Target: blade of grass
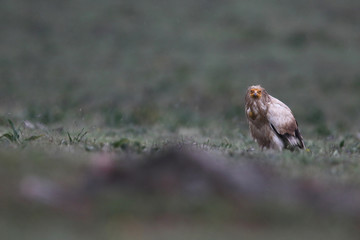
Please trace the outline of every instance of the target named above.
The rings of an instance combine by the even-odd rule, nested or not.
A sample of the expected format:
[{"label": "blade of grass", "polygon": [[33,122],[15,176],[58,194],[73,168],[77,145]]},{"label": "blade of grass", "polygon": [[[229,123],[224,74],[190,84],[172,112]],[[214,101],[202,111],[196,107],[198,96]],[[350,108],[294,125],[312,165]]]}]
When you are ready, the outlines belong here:
[{"label": "blade of grass", "polygon": [[69,139],[69,143],[72,144],[73,143],[73,139],[71,137],[69,132],[67,132],[68,137]]},{"label": "blade of grass", "polygon": [[20,137],[20,136],[13,123],[9,118],[8,121],[13,132],[14,138],[15,138],[14,140],[18,141]]},{"label": "blade of grass", "polygon": [[2,135],[1,134],[0,139],[3,138],[7,138],[9,141],[14,142],[15,140],[13,134],[10,133],[6,133]]}]

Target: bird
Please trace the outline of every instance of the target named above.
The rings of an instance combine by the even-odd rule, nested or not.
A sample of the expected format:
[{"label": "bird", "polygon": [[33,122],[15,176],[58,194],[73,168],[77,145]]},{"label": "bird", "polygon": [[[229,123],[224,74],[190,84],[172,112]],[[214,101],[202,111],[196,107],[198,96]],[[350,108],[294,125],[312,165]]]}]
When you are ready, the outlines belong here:
[{"label": "bird", "polygon": [[249,129],[253,139],[256,141],[261,149],[273,149],[281,151],[284,149],[288,149],[292,151],[296,149],[305,149],[305,145],[296,120],[290,108],[284,103],[276,98],[269,95],[265,89],[259,85],[253,85],[248,88],[245,97],[245,112],[249,125]]}]

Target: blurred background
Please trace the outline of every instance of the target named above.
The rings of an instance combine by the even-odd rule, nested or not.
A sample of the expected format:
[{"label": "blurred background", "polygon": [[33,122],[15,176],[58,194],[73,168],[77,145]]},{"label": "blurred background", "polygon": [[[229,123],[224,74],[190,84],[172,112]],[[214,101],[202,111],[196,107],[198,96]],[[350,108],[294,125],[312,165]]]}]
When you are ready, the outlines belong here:
[{"label": "blurred background", "polygon": [[19,0],[3,0],[0,9],[0,106],[4,120],[10,112],[15,117],[38,121],[48,124],[63,121],[69,117],[80,116],[99,125],[116,126],[131,123],[142,125],[164,124],[174,131],[179,125],[202,126],[213,122],[231,126],[237,125],[247,132],[243,107],[245,91],[249,85],[260,84],[271,94],[288,104],[295,114],[301,126],[318,135],[327,135],[334,131],[346,131],[359,130],[360,114],[360,67],[360,27],[359,2],[352,0],[284,1],[280,0],[262,1],[208,0],[186,1],[106,0],[100,2],[80,0],[69,1]]},{"label": "blurred background", "polygon": [[[360,106],[360,0],[255,0],[249,1],[227,0],[101,0],[2,0],[0,4],[0,132],[0,236],[5,232],[5,239],[112,239],[182,239],[194,237],[201,239],[265,239],[346,239],[348,234],[357,239],[359,234],[360,168]],[[306,152],[261,153],[249,136],[244,110],[244,98],[248,85],[261,84],[272,95],[286,103],[294,112],[308,148]],[[174,142],[180,146],[190,144],[212,156],[215,163],[203,164],[207,156],[196,152],[155,156]],[[340,184],[352,185],[351,190]],[[178,159],[175,163],[163,160]]]}]

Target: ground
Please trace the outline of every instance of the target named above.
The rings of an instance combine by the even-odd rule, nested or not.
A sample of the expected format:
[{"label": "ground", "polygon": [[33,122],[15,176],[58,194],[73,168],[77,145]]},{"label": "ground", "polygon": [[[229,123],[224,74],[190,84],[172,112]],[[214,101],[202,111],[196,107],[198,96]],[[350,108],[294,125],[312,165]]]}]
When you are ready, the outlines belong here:
[{"label": "ground", "polygon": [[[100,3],[89,1],[42,1],[4,0],[0,9],[0,135],[0,190],[0,232],[7,239],[84,239],[104,237],[108,239],[180,239],[186,238],[212,239],[227,238],[268,239],[311,238],[341,239],[358,237],[358,209],[351,199],[358,194],[360,183],[359,167],[360,151],[360,71],[358,65],[360,58],[359,3],[355,1],[253,1],[246,3],[233,0],[227,1],[119,1],[105,0]],[[230,191],[221,192],[205,170],[199,181],[207,186],[192,184],[198,190],[189,193],[175,173],[182,172],[191,179],[195,174],[172,166],[177,192],[170,191],[162,178],[149,189],[122,183],[128,177],[118,172],[142,169],[142,164],[157,158],[165,158],[167,151],[174,151],[185,159],[198,159],[187,153],[188,149],[202,158],[221,163],[220,176],[238,169],[239,174],[248,169],[266,169],[249,175],[249,184],[244,184],[248,178],[236,179],[236,189],[253,183],[252,177],[268,177],[269,182],[258,197],[244,192],[233,200]],[[306,151],[284,152],[261,151],[249,136],[244,109],[244,97],[247,86],[260,83],[270,94],[283,101],[291,108],[297,120],[306,145]],[[298,202],[291,206],[284,196],[294,197]],[[152,175],[135,176],[135,183]],[[110,181],[115,170],[115,183]],[[229,189],[226,184],[220,189]]]}]

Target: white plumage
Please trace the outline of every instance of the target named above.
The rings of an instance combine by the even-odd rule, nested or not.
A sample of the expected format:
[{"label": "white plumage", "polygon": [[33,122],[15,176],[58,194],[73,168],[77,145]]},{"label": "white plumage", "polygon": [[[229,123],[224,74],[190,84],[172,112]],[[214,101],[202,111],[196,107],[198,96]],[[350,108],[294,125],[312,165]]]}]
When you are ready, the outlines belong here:
[{"label": "white plumage", "polygon": [[279,100],[269,95],[264,88],[259,85],[249,87],[245,99],[246,102],[245,107],[245,112],[248,120],[250,132],[252,136],[261,148],[267,148],[280,150],[287,148],[292,150],[296,148],[303,149],[305,146],[299,130],[297,122],[289,107]]}]

